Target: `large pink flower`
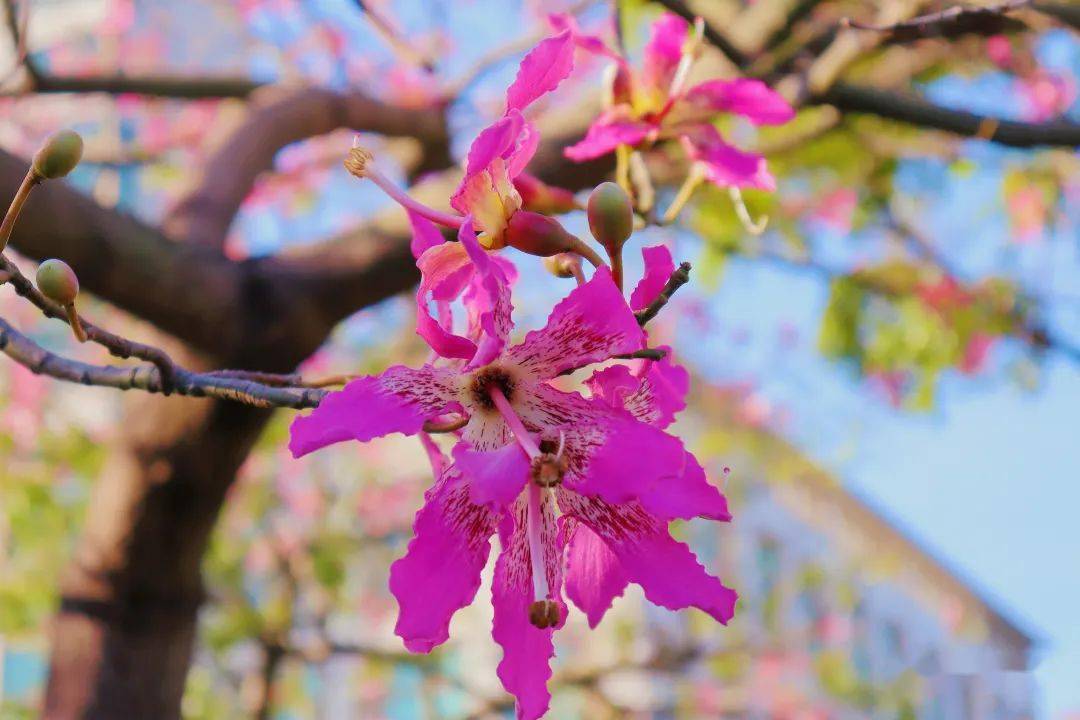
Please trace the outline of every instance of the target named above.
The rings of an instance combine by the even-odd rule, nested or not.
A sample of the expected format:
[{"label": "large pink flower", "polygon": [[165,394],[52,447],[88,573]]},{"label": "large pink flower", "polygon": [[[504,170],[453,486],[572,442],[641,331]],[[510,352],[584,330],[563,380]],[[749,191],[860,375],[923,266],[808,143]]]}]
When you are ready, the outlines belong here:
[{"label": "large pink flower", "polygon": [[[565,372],[642,348],[645,335],[605,268],[556,306],[543,329],[528,333],[520,344],[506,348],[509,303],[491,302],[489,327],[470,358],[462,358],[452,366],[392,367],[381,375],[359,378],[293,423],[290,449],[298,456],[349,438],[364,441],[393,432],[418,433],[426,422],[457,414],[467,418],[453,452],[454,463],[443,471],[417,516],[408,552],[392,566],[390,584],[401,608],[396,630],[410,650],[425,652],[447,639],[451,615],[473,600],[490,548],[490,537],[498,531],[501,545],[493,587],[494,637],[505,649],[498,673],[506,688],[517,697],[519,718],[537,718],[547,710],[553,632],[565,619],[562,590],[565,563],[570,597],[594,623],[628,581],[640,584],[651,601],[669,608],[699,607],[723,623],[731,617],[736,595],[704,570],[687,546],[674,540],[667,531],[668,520],[700,516],[727,520],[726,502],[679,440],[662,430],[684,402],[686,374],[665,361],[635,370],[607,368],[590,381],[593,397],[559,390],[549,382]],[[462,241],[478,258],[487,256],[466,233]]]},{"label": "large pink flower", "polygon": [[[666,12],[653,25],[650,39],[645,48],[642,68],[636,73],[623,58],[616,56],[616,72],[612,93],[612,104],[590,127],[584,139],[564,150],[566,157],[576,161],[584,161],[613,152],[620,146],[646,148],[659,141],[680,140],[690,158],[702,164],[708,179],[719,186],[749,187],[772,190],[776,186],[762,156],[739,150],[726,142],[713,123],[723,112],[741,115],[757,125],[786,123],[795,113],[784,99],[761,82],[753,79],[712,80],[684,89],[685,79],[691,58],[688,54],[688,23],[676,15]],[[580,48],[613,56],[597,38],[576,33],[576,27],[564,18],[554,18],[555,25],[574,33]]]}]

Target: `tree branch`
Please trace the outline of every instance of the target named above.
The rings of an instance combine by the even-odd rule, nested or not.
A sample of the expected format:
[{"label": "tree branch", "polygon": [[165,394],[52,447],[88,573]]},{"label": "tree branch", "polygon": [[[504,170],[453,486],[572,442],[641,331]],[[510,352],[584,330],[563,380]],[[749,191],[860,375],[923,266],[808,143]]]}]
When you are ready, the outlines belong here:
[{"label": "tree branch", "polygon": [[343,128],[395,136],[412,136],[423,144],[427,155],[437,156],[448,164],[448,136],[441,111],[425,112],[392,106],[372,99],[362,92],[341,93],[321,88],[305,88],[297,90],[274,89],[268,87],[253,98],[251,112],[210,157],[190,191],[180,198],[163,222],[164,232],[187,242],[220,247],[237,212],[261,172],[271,169],[276,152],[288,144]]},{"label": "tree branch", "polygon": [[42,94],[73,93],[79,94],[96,93],[115,95],[138,95],[192,100],[201,99],[246,98],[264,84],[247,78],[229,77],[189,77],[165,75],[143,75],[137,76],[119,75],[59,76],[44,74],[28,63],[29,67],[34,68],[32,82],[29,92]]},{"label": "tree branch", "polygon": [[[153,365],[118,366],[90,364],[62,357],[39,346],[0,317],[0,351],[34,373],[73,383],[124,390],[140,390],[153,394],[164,393],[161,370]],[[259,408],[285,407],[299,409],[316,407],[329,391],[316,388],[288,387],[274,386],[214,373],[197,373],[173,366],[172,391],[179,395],[200,398],[207,397],[233,401]]]},{"label": "tree branch", "polygon": [[811,102],[829,104],[846,113],[867,113],[921,127],[941,130],[969,137],[979,137],[999,144],[1024,148],[1040,146],[1080,147],[1080,124],[1064,121],[1042,124],[1037,124],[986,117],[962,110],[952,110],[915,97],[905,96],[867,86],[837,83],[830,90],[810,100]]},{"label": "tree branch", "polygon": [[688,282],[691,266],[690,262],[683,262],[672,273],[657,298],[644,308],[636,313],[638,323],[643,327],[657,315],[669,301],[676,291]]}]

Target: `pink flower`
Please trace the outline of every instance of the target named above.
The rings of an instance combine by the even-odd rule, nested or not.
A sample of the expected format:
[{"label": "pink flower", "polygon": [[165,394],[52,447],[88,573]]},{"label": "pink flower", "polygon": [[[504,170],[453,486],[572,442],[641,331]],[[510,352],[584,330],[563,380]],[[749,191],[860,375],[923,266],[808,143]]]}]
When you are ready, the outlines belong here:
[{"label": "pink flower", "polygon": [[[584,139],[564,150],[568,159],[583,161],[613,152],[620,146],[646,148],[661,140],[679,140],[690,158],[701,163],[708,180],[720,186],[750,187],[771,190],[776,184],[760,155],[745,153],[726,143],[712,122],[723,113],[742,115],[756,125],[782,124],[794,117],[794,111],[783,98],[758,80],[746,79],[706,81],[688,89],[683,88],[692,57],[692,48],[688,48],[688,25],[682,18],[666,12],[654,23],[651,36],[644,50],[643,65],[639,72],[633,72],[624,58],[617,58],[616,73],[612,88],[612,105],[590,127]],[[578,45],[596,53],[597,38],[577,35]]]},{"label": "pink flower", "polygon": [[[612,366],[590,378],[591,397],[556,389],[549,382],[567,371],[641,349],[646,338],[605,267],[555,307],[543,329],[528,333],[521,343],[507,348],[509,304],[487,297],[488,326],[471,357],[461,357],[452,367],[427,365],[417,369],[395,366],[380,375],[359,378],[293,423],[290,448],[297,457],[348,438],[363,441],[394,432],[416,434],[429,422],[455,413],[465,419],[452,460],[427,495],[406,554],[391,567],[390,588],[401,606],[396,631],[411,651],[426,652],[446,640],[452,614],[472,601],[496,531],[502,544],[493,582],[494,636],[505,652],[497,674],[517,700],[519,718],[537,718],[547,710],[553,632],[564,623],[563,579],[569,596],[595,624],[629,581],[640,584],[651,602],[673,609],[696,606],[724,623],[732,616],[736,594],[706,573],[688,547],[669,536],[667,522],[699,515],[723,521],[730,517],[722,494],[706,481],[703,469],[677,439],[663,430],[685,404],[687,373],[666,360],[636,367]],[[481,277],[498,275],[469,231],[461,238]]]}]

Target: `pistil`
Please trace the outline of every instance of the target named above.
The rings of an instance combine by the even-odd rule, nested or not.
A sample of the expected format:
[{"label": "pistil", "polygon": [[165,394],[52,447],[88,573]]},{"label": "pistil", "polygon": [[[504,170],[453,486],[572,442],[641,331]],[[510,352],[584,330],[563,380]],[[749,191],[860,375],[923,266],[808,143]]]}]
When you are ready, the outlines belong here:
[{"label": "pistil", "polygon": [[414,199],[378,170],[373,161],[373,155],[359,145],[359,139],[355,137],[353,146],[344,162],[345,168],[357,178],[368,178],[398,204],[437,224],[452,228],[459,228],[463,222],[463,217],[436,210]]},{"label": "pistil", "polygon": [[[556,604],[549,600],[550,590],[544,566],[541,527],[543,494],[548,490],[531,481],[527,488],[527,503],[526,534],[529,550],[534,596],[529,612],[531,624],[541,629],[558,624],[558,609]],[[516,440],[532,461],[542,457],[543,453],[500,388],[493,384],[488,389],[490,397]]]}]

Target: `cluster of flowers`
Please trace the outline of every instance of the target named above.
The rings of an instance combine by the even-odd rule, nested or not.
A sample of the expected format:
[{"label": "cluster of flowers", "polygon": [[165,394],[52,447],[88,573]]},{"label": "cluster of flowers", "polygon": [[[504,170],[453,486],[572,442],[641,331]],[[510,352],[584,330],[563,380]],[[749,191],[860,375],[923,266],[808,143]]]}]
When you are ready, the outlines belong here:
[{"label": "cluster of flowers", "polygon": [[[516,698],[518,718],[537,718],[547,711],[553,633],[566,622],[568,597],[595,626],[630,581],[640,585],[649,601],[672,610],[696,606],[723,624],[732,617],[737,594],[707,573],[689,548],[668,534],[669,520],[697,517],[729,521],[727,502],[683,443],[665,430],[684,406],[690,378],[669,356],[613,364],[606,361],[646,349],[647,335],[636,314],[658,297],[676,266],[663,245],[644,249],[646,272],[627,302],[619,281],[594,251],[550,217],[528,208],[575,205],[569,192],[547,186],[523,172],[538,146],[538,132],[522,112],[571,74],[576,48],[612,56],[623,77],[619,99],[567,155],[580,160],[625,147],[642,147],[667,137],[681,137],[693,158],[708,162],[714,182],[770,186],[763,163],[725,145],[709,119],[719,111],[736,111],[755,120],[778,120],[780,99],[759,83],[711,81],[683,93],[680,89],[691,47],[686,22],[666,15],[655,26],[642,82],[628,80],[626,61],[562,17],[560,34],[540,42],[524,59],[507,95],[504,115],[480,133],[468,152],[464,178],[449,203],[459,214],[443,213],[422,205],[390,183],[363,149],[355,146],[345,164],[352,173],[375,182],[408,210],[414,230],[413,250],[422,276],[417,297],[417,332],[432,347],[429,362],[418,369],[395,365],[379,375],[358,378],[292,424],[290,448],[297,457],[344,440],[366,441],[395,432],[421,435],[437,473],[414,523],[415,538],[391,569],[390,588],[401,608],[395,630],[410,651],[427,652],[447,639],[452,614],[474,600],[495,533],[501,546],[493,579],[494,638],[504,649],[498,677]],[[508,245],[534,255],[563,258],[564,275],[577,277],[577,287],[554,307],[545,326],[511,346],[511,288],[518,275],[513,264],[495,251]],[[609,182],[590,199],[590,225],[614,262],[632,228],[630,199]],[[604,362],[583,384],[589,394],[559,389],[552,383],[561,375]],[[451,457],[445,457],[427,433],[439,431],[456,435]],[[463,334],[454,331],[452,303],[460,300],[466,311]],[[586,257],[596,268],[587,281],[575,257]],[[446,242],[437,224],[457,230],[457,242]]]}]

